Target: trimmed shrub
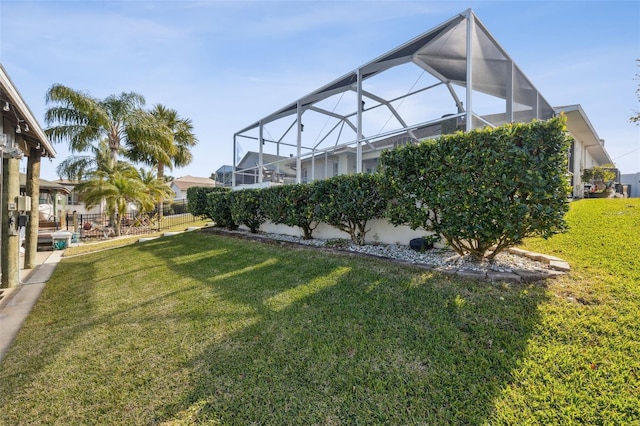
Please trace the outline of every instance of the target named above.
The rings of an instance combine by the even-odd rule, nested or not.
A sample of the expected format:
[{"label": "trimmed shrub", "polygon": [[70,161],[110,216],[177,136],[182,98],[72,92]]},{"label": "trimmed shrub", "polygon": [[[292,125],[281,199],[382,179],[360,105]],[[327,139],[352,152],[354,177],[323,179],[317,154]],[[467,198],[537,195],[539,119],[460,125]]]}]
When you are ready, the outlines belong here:
[{"label": "trimmed shrub", "polygon": [[232,230],[237,229],[238,225],[234,221],[231,212],[230,204],[231,192],[229,191],[216,191],[207,193],[207,202],[206,215],[214,222],[216,227],[225,227]]},{"label": "trimmed shrub", "polygon": [[226,192],[231,189],[224,187],[192,187],[187,189],[187,195],[188,211],[195,216],[206,216],[208,205],[207,195],[212,192]]},{"label": "trimmed shrub", "polygon": [[171,206],[174,212],[174,214],[181,214],[188,213],[187,207],[188,207],[186,203],[182,202],[178,202],[176,203],[172,203]]},{"label": "trimmed shrub", "polygon": [[231,212],[231,216],[235,224],[241,224],[245,225],[249,228],[251,233],[257,233],[261,224],[266,220],[261,208],[261,189],[244,189],[231,192],[229,205]]},{"label": "trimmed shrub", "polygon": [[267,219],[274,223],[298,227],[302,230],[304,239],[312,239],[312,232],[317,227],[319,220],[318,221],[317,203],[314,199],[316,185],[313,183],[308,184],[296,184],[270,187],[262,190],[262,200],[261,204],[263,212]]},{"label": "trimmed shrub", "polygon": [[388,202],[388,193],[379,174],[355,174],[351,175],[341,175],[316,182],[316,195],[319,216],[321,220],[340,230],[348,233],[355,244],[364,245],[367,231],[367,222],[373,219],[384,217],[385,209]]},{"label": "trimmed shrub", "polygon": [[174,202],[168,201],[163,203],[163,215],[166,216],[188,213],[187,208],[187,203],[182,201]]},{"label": "trimmed shrub", "polygon": [[462,255],[469,254],[476,259],[491,258],[504,249],[519,243],[524,237],[535,236],[547,237],[567,229],[564,217],[567,210],[570,191],[567,175],[567,154],[570,140],[565,131],[566,118],[562,116],[544,122],[518,123],[444,136],[438,139],[383,152],[381,159],[386,183],[395,191],[387,213],[392,224],[406,224],[415,229],[420,228],[441,235],[456,252]]}]

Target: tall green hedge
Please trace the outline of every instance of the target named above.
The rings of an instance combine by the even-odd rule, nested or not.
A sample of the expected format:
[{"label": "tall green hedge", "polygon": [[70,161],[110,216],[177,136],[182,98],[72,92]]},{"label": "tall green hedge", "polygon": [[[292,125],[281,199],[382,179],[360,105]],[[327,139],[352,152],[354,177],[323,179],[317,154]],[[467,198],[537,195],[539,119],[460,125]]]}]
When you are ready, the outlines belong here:
[{"label": "tall green hedge", "polygon": [[231,196],[231,191],[216,191],[214,192],[209,192],[207,196],[206,215],[214,222],[216,227],[224,227],[232,230],[237,229],[238,225],[234,221],[231,212],[230,204]]},{"label": "tall green hedge", "polygon": [[395,193],[387,213],[391,223],[408,225],[415,229],[420,228],[440,234],[453,249],[461,255],[468,254],[477,259],[492,258],[503,249],[516,244],[529,235],[547,237],[566,229],[564,217],[567,210],[570,191],[567,175],[567,157],[569,138],[565,131],[566,118],[562,116],[544,122],[518,123],[444,136],[438,139],[383,152],[381,159],[385,180]]},{"label": "tall green hedge", "polygon": [[265,222],[266,218],[262,210],[261,203],[261,189],[244,189],[242,190],[232,191],[230,194],[229,204],[232,218],[234,223],[239,225],[242,224],[247,226],[252,233],[257,233],[261,224]]},{"label": "tall green hedge", "polygon": [[385,210],[388,202],[388,194],[379,174],[354,174],[352,175],[341,175],[316,182],[316,193],[321,220],[340,230],[348,233],[355,244],[364,245],[367,231],[367,224],[370,220],[384,217]]},{"label": "tall green hedge", "polygon": [[225,192],[230,190],[230,188],[222,187],[192,187],[187,189],[187,201],[188,211],[195,216],[207,216],[207,194],[214,192]]},{"label": "tall green hedge", "polygon": [[274,223],[302,228],[304,239],[312,239],[312,232],[317,226],[319,221],[316,196],[315,196],[317,184],[313,183],[308,184],[299,184],[276,186],[263,189],[261,196],[261,207],[267,219]]}]

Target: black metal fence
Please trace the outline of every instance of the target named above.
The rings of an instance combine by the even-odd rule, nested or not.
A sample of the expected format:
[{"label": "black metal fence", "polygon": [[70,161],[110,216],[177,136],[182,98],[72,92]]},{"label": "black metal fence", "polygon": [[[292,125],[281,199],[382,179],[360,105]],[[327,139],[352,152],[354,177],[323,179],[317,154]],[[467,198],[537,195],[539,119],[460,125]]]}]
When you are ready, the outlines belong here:
[{"label": "black metal fence", "polygon": [[[162,220],[157,211],[142,213],[129,213],[121,216],[117,215],[114,221],[120,221],[120,236],[137,235],[142,235],[161,231],[180,226],[187,226],[191,223],[198,221],[200,217],[195,217],[187,211],[186,200],[164,205]],[[66,230],[77,233],[80,239],[93,238],[107,238],[115,236],[115,226],[108,214],[66,214]]]}]

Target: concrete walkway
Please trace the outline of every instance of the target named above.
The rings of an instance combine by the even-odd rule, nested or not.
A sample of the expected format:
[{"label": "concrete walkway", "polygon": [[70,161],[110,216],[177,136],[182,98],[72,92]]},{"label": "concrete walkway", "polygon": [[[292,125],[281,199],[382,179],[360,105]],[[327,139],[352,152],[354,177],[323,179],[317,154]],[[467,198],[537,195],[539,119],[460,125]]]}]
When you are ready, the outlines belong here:
[{"label": "concrete walkway", "polygon": [[16,287],[2,290],[2,299],[0,299],[0,362],[8,350],[27,317],[36,303],[46,283],[50,278],[65,251],[47,251],[37,253],[36,260],[37,266],[33,269],[20,269],[20,277],[21,283]]}]

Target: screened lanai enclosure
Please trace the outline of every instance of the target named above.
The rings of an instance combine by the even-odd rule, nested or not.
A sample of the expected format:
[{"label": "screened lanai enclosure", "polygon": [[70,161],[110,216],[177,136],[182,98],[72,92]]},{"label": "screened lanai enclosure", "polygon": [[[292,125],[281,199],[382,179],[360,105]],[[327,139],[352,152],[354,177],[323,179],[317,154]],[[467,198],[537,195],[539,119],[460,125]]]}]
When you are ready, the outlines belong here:
[{"label": "screened lanai enclosure", "polygon": [[[527,122],[533,119],[549,119],[555,114],[553,109],[479,20],[473,11],[469,9],[415,38],[255,122],[234,134],[234,159],[233,186],[264,186],[276,183],[303,183],[343,174],[375,171],[381,151],[460,130],[465,131],[486,126],[498,126],[508,122]],[[238,155],[240,149],[246,153],[242,158]]]}]

